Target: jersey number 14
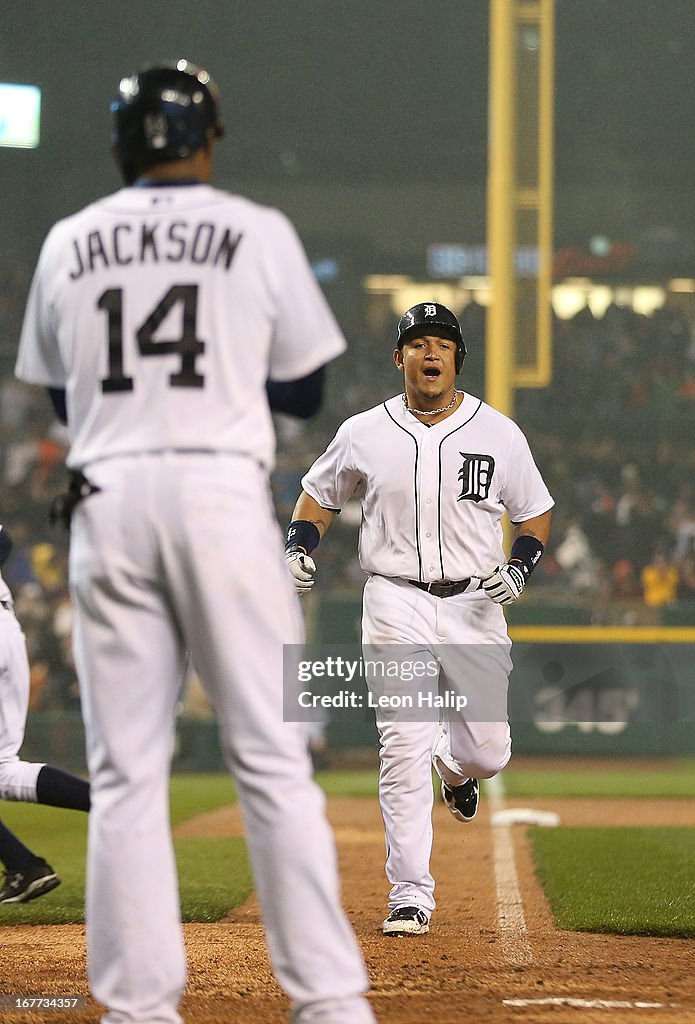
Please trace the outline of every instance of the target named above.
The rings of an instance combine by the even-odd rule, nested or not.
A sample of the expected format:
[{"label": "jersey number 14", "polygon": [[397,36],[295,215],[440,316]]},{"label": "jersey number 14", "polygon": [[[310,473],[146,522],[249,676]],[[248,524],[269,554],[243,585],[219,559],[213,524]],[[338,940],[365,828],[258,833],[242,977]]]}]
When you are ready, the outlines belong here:
[{"label": "jersey number 14", "polygon": [[[203,388],[205,378],[196,371],[195,363],[196,357],[204,352],[206,344],[196,337],[198,285],[174,285],[164,295],[136,332],[137,346],[142,357],[166,355],[176,353],[182,358],[178,372],[169,375],[169,384],[174,387]],[[133,378],[125,375],[123,364],[123,289],[115,288],[104,292],[97,303],[98,308],[106,312],[108,317],[108,357],[109,375],[100,383],[104,393],[132,391],[134,386]],[[155,340],[154,336],[167,315],[178,303],[182,307],[181,330],[179,339]]]}]

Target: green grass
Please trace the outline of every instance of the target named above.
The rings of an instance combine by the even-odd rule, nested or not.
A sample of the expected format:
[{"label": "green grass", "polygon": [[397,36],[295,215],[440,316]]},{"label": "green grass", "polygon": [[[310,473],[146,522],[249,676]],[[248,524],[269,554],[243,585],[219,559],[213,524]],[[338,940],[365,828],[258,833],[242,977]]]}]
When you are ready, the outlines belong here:
[{"label": "green grass", "polygon": [[[556,797],[661,798],[668,797],[695,798],[695,760],[682,759],[656,771],[650,769],[599,771],[591,768],[589,761],[585,770],[563,769],[560,761],[549,760],[548,769],[530,770],[515,767],[513,759],[501,775],[505,796],[511,798]],[[330,771],[317,773],[316,780],[329,796],[364,797],[376,797],[378,789],[378,774],[376,770]]]},{"label": "green grass", "polygon": [[[695,936],[695,829],[562,829],[535,829],[531,832],[538,873],[560,928],[633,934]],[[0,905],[0,923],[78,923],[84,920],[84,888],[87,816],[79,813],[29,804],[2,803],[0,815],[28,846],[47,859],[61,875],[64,883],[48,896],[24,905]],[[513,761],[501,776],[508,798],[553,796],[630,797],[695,796],[695,760],[679,760],[660,770],[606,771],[564,769],[556,759],[544,770],[515,769]],[[183,916],[185,921],[215,921],[243,902],[253,888],[244,840],[231,838],[189,837],[175,840]],[[171,786],[171,813],[174,826],[207,811],[233,803],[236,798],[232,781],[227,774],[174,775]],[[375,770],[319,772],[316,780],[329,796],[376,798],[378,777]]]},{"label": "green grass", "polygon": [[[87,816],[77,812],[23,803],[3,803],[0,812],[2,819],[34,852],[48,860],[62,878],[62,884],[47,896],[23,905],[0,905],[0,925],[14,923],[81,923],[84,919],[84,891],[87,827]],[[179,878],[182,914],[184,921],[215,921],[243,902],[252,890],[252,878],[244,840],[236,838],[188,837],[174,840]],[[234,803],[236,799],[234,784],[228,774],[180,774],[171,779],[171,819],[174,826],[197,815]],[[317,779],[329,795],[376,797],[377,776],[375,771],[322,773]]]},{"label": "green grass", "polygon": [[[61,876],[62,884],[47,896],[22,905],[0,905],[0,925],[14,923],[81,923],[84,919],[84,888],[87,833],[87,816],[77,812],[23,803],[3,803],[0,812],[1,817],[26,845],[49,862]],[[215,921],[243,902],[252,890],[253,884],[244,840],[236,838],[188,837],[174,840],[180,888],[182,916],[185,921]],[[228,774],[181,774],[171,779],[171,819],[174,826],[195,816],[235,802],[235,788]],[[321,773],[316,779],[329,795],[376,797],[377,776],[375,771]]]},{"label": "green grass", "polygon": [[[21,803],[2,803],[1,818],[34,853],[46,858],[61,877],[63,884],[46,896],[22,905],[0,905],[0,925],[15,923],[81,923],[84,919],[84,889],[87,829],[87,816],[78,812]],[[244,840],[239,838],[176,838],[175,848],[180,888],[182,916],[185,921],[215,921],[243,902],[252,890],[252,879]],[[172,823],[177,824],[198,814],[233,803],[236,798],[231,778],[227,775],[178,775],[171,779],[171,805]]]},{"label": "green grass", "polygon": [[357,771],[335,771],[317,772],[316,781],[329,796],[350,797],[377,797],[378,789],[378,774],[376,770],[361,770]]},{"label": "green grass", "polygon": [[563,929],[629,935],[665,936],[695,938],[695,829],[674,828],[588,828],[532,829],[530,834],[537,873],[546,893],[556,924]]},{"label": "green grass", "polygon": [[84,889],[87,816],[81,813],[27,804],[2,804],[2,820],[15,834],[38,855],[47,859],[63,880],[61,886],[46,896],[24,905],[0,905],[0,925],[16,923],[62,923],[81,922],[84,918]]},{"label": "green grass", "polygon": [[244,902],[253,889],[253,881],[244,838],[188,838],[175,840],[175,848],[181,894],[181,907],[183,920],[189,922],[208,922],[220,920],[231,910]]},{"label": "green grass", "polygon": [[171,818],[174,825],[202,813],[236,802],[236,792],[230,774],[195,774],[191,773],[172,776],[170,789],[171,797]]},{"label": "green grass", "polygon": [[535,797],[591,797],[636,798],[695,797],[695,759],[676,760],[667,767],[656,770],[639,769],[627,771],[618,767],[610,772],[592,769],[589,761],[585,770],[564,770],[560,761],[549,762],[548,769],[536,770],[516,769],[512,760],[501,776],[505,794],[508,798]]}]

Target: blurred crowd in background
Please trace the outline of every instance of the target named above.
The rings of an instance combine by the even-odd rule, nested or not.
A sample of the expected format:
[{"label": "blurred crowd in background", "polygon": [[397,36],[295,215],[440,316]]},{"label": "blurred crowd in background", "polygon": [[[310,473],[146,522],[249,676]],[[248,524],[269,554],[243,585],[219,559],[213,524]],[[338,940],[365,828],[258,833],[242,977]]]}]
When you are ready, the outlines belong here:
[{"label": "blurred crowd in background", "polygon": [[[523,429],[556,502],[553,538],[526,594],[510,611],[510,621],[603,624],[695,624],[695,329],[683,312],[667,305],[647,317],[613,304],[597,319],[587,307],[570,320],[555,320],[553,385],[546,389],[518,391],[514,417]],[[13,366],[21,311],[10,279],[0,291],[0,410],[2,494],[0,521],[12,535],[15,548],[2,573],[14,593],[16,611],[26,633],[32,669],[32,708],[45,710],[78,707],[79,695],[70,650],[72,619],[67,584],[67,537],[62,527],[50,527],[47,515],[52,498],[66,487],[66,432],[53,416],[46,394],[14,381]],[[325,447],[340,422],[352,414],[376,404],[398,391],[400,381],[391,361],[393,316],[353,331],[346,325],[351,349],[332,370],[328,398],[317,420],[305,424],[277,416],[278,461],[272,482],[281,528],[289,522],[303,472]],[[320,581],[316,593],[359,593],[365,579],[357,560],[358,504],[349,504],[318,553]],[[485,309],[473,303],[460,313],[470,354],[460,383],[464,390],[483,396]]]},{"label": "blurred crowd in background", "polygon": [[[666,305],[648,317],[612,305],[598,321],[587,308],[569,321],[555,321],[553,385],[548,390],[520,393],[517,412],[557,503],[553,542],[536,584],[589,599],[598,614],[628,624],[637,614],[631,603],[644,604],[641,621],[673,621],[664,611],[679,602],[695,601],[695,332],[681,310]],[[681,612],[687,621],[695,624],[695,605]]]}]

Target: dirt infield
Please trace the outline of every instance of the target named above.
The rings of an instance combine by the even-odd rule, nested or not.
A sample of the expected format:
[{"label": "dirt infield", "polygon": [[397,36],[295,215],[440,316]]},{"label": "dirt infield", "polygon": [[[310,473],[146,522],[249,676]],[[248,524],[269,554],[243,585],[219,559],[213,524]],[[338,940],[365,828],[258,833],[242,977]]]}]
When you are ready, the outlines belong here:
[{"label": "dirt infield", "polygon": [[[381,1024],[477,1024],[483,1022],[614,1024],[681,1024],[695,1021],[694,941],[602,936],[558,931],[554,928],[534,874],[524,827],[505,829],[510,840],[523,904],[504,910],[517,932],[501,929],[497,911],[496,832],[490,823],[490,802],[484,800],[477,820],[469,826],[456,823],[441,805],[436,807],[433,863],[438,903],[429,936],[385,939],[380,932],[387,887],[383,873],[384,839],[376,800],[335,798],[329,802],[329,814],[335,830],[342,872],[344,902],[363,949],[373,986],[370,997]],[[282,1024],[288,1004],[271,976],[254,896],[225,920],[215,925],[186,925],[185,933],[191,971],[182,1010],[188,1024]],[[68,926],[0,928],[3,991],[86,995],[84,928]],[[692,825],[693,811],[689,801],[573,800],[532,800],[532,807],[559,812],[563,824]],[[236,808],[225,808],[187,822],[177,830],[180,835],[239,835],[242,827]],[[8,1013],[7,1020],[19,1024],[97,1022],[100,1008],[89,998],[86,1013]],[[525,930],[518,930],[518,911],[522,911]],[[506,806],[528,806],[530,802],[516,800]]]}]

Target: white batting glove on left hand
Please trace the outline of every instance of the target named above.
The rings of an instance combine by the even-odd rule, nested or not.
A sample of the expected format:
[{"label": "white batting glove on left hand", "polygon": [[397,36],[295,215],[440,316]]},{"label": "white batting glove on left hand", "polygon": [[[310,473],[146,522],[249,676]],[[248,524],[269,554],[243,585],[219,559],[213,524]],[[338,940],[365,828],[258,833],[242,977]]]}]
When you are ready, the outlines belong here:
[{"label": "white batting glove on left hand", "polygon": [[285,557],[296,591],[300,597],[310,592],[315,582],[314,575],[316,571],[316,565],[312,558],[303,552],[297,549],[286,551]]},{"label": "white batting glove on left hand", "polygon": [[521,565],[514,563],[506,563],[478,575],[483,590],[492,601],[499,604],[509,604],[514,602],[521,594],[527,581]]}]

